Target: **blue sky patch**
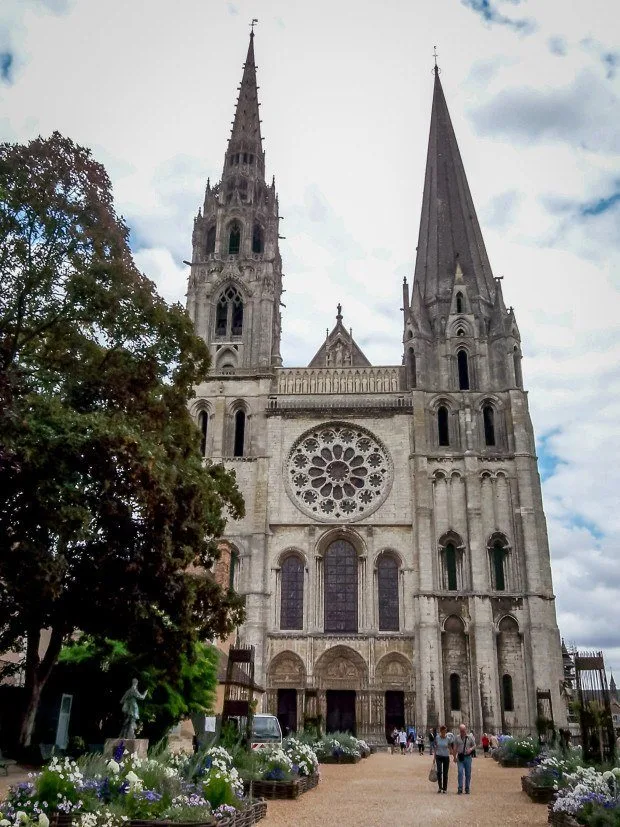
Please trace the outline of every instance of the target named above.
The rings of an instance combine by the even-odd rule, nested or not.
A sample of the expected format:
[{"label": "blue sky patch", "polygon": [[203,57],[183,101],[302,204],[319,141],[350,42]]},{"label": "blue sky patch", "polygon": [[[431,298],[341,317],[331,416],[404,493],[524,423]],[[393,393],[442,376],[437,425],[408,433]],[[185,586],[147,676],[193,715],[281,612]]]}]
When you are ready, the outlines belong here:
[{"label": "blue sky patch", "polygon": [[10,51],[0,52],[0,79],[7,84],[13,84],[14,55]]}]

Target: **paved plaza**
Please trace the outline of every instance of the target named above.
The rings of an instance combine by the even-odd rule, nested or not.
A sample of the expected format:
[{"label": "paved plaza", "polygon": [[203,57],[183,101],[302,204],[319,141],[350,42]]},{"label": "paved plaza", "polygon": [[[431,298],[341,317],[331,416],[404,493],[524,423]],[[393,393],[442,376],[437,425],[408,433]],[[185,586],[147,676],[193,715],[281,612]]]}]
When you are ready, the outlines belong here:
[{"label": "paved plaza", "polygon": [[321,781],[318,788],[305,794],[295,801],[269,801],[267,819],[260,824],[266,827],[326,827],[412,827],[416,825],[466,825],[470,827],[493,825],[528,827],[541,827],[547,823],[547,806],[532,803],[521,790],[520,779],[525,770],[502,768],[492,759],[480,757],[473,761],[472,795],[456,795],[456,767],[451,763],[448,795],[437,795],[436,786],[427,780],[431,759],[427,756],[378,753],[355,765],[321,765]]}]

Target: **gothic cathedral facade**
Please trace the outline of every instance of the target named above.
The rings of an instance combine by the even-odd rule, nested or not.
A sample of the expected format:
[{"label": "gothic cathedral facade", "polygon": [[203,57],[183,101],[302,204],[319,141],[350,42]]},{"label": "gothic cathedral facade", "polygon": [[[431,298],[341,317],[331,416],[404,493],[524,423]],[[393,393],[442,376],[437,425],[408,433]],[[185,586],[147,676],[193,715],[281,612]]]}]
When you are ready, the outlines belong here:
[{"label": "gothic cathedral facade", "polygon": [[242,641],[255,646],[257,679],[266,689],[262,705],[291,730],[315,720],[328,730],[348,729],[376,743],[396,724],[457,726],[463,720],[475,731],[533,731],[541,692],[549,693],[556,723],[564,723],[560,690],[562,662],[534,437],[521,375],[521,344],[515,314],[504,306],[500,280],[493,277],[440,81],[436,71],[417,257],[412,286],[403,283],[404,319],[402,365],[372,366],[345,327],[339,306],[335,324],[308,367],[283,367],[280,352],[282,273],[276,183],[266,183],[252,34],[220,183],[207,187],[203,206],[195,220],[186,309],[212,354],[212,371],[191,402],[206,459],[234,469],[247,506],[244,519],[228,524],[226,540],[236,561],[235,586],[246,598],[247,619],[241,631]]}]

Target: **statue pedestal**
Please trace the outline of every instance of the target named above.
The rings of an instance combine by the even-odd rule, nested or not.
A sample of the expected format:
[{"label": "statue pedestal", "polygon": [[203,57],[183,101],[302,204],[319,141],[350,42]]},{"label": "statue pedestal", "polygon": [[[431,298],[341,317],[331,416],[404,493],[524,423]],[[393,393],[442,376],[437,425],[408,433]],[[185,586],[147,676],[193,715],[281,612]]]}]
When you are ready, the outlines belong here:
[{"label": "statue pedestal", "polygon": [[117,738],[113,739],[106,739],[104,747],[104,757],[112,757],[115,749],[122,744],[125,750],[131,754],[136,754],[141,758],[146,758],[149,743],[148,739],[130,739]]}]

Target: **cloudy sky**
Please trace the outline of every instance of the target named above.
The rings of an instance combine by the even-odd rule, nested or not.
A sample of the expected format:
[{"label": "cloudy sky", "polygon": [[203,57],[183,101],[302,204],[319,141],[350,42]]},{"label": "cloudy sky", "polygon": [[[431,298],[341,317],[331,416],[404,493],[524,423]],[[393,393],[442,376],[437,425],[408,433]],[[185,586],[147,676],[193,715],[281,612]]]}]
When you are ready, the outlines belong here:
[{"label": "cloudy sky", "polygon": [[117,207],[130,225],[136,260],[169,300],[183,300],[193,215],[201,202],[207,177],[219,178],[247,46],[248,22],[257,17],[256,50],[268,175],[274,174],[279,192],[287,309],[282,323],[285,364],[307,364],[334,320],[336,302],[343,302],[345,322],[375,365],[401,362],[401,277],[413,274],[432,92],[432,48],[437,44],[442,80],[494,271],[503,275],[505,301],[515,307],[525,349],[524,374],[538,438],[561,632],[568,642],[604,651],[620,679],[620,334],[620,12],[610,0],[383,0],[83,0],[2,0],[0,7],[0,140],[23,141],[55,129],[92,148],[113,179]]}]

